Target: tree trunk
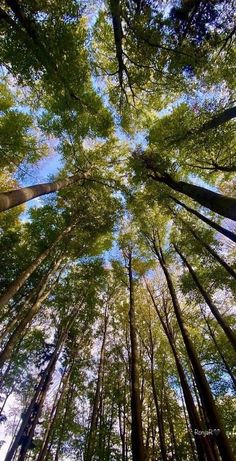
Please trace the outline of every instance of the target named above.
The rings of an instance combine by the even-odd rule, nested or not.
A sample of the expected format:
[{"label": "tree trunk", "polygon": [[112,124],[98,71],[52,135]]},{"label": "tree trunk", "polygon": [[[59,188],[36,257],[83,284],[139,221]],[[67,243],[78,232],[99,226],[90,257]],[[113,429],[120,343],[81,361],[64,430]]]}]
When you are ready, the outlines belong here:
[{"label": "tree trunk", "polygon": [[[121,455],[122,461],[127,461],[126,454],[126,401],[125,403],[126,396],[124,392],[123,393],[123,400],[122,402],[119,398],[118,405],[118,411],[119,427],[119,431],[121,442],[122,448]],[[118,380],[118,389],[120,395],[120,380]],[[122,415],[122,405],[123,407],[123,418]]]},{"label": "tree trunk", "polygon": [[151,373],[151,382],[153,394],[154,401],[157,415],[158,428],[159,432],[159,439],[160,443],[161,457],[162,461],[167,461],[167,456],[165,440],[164,426],[163,417],[163,411],[159,404],[155,380],[154,363],[154,347],[151,327],[151,325],[149,329],[150,343],[150,351]]},{"label": "tree trunk", "polygon": [[[180,307],[173,283],[165,262],[161,248],[159,253],[156,244],[154,246],[156,254],[165,275],[165,276],[172,301],[176,318],[181,332],[188,356],[193,369],[196,382],[202,402],[208,416],[213,437],[214,437],[220,452],[223,461],[234,461],[234,456],[219,415],[207,380],[205,374],[188,333],[184,324]],[[213,431],[216,429],[219,430],[219,434]]]},{"label": "tree trunk", "polygon": [[199,437],[198,434],[205,429],[199,417],[186,376],[186,374],[178,355],[173,336],[168,324],[164,322],[157,305],[153,295],[147,283],[146,286],[157,314],[167,338],[171,348],[174,357],[184,396],[189,417],[192,433],[193,433],[196,445],[199,461],[204,460],[206,455],[208,461],[216,461],[212,453],[207,437]]},{"label": "tree trunk", "polygon": [[40,196],[49,194],[55,192],[75,183],[81,179],[84,179],[78,175],[74,175],[70,177],[63,180],[59,180],[52,182],[39,184],[10,191],[6,192],[0,193],[0,211],[4,211],[12,208]]},{"label": "tree trunk", "polygon": [[196,453],[194,443],[193,441],[190,427],[188,417],[186,410],[186,405],[184,399],[183,393],[181,388],[180,387],[181,399],[184,416],[186,427],[188,435],[189,443],[191,448],[193,460],[196,461],[197,461],[196,457]]},{"label": "tree trunk", "polygon": [[[21,425],[16,435],[13,443],[8,452],[6,456],[5,461],[12,461],[13,457],[22,441],[22,449],[18,461],[22,461],[23,460],[27,450],[31,443],[34,431],[39,418],[43,403],[56,365],[57,359],[61,349],[61,347],[65,339],[65,334],[61,334],[58,339],[55,349],[48,364],[43,372],[44,373],[40,373],[41,378],[33,397],[28,407],[23,416]],[[23,439],[25,434],[28,430],[29,425],[29,431],[26,435],[25,442]]]},{"label": "tree trunk", "polygon": [[217,252],[200,237],[189,225],[188,228],[191,233],[195,238],[197,240],[201,243],[201,244],[219,263],[235,280],[236,278],[236,272],[219,256]]},{"label": "tree trunk", "polygon": [[69,381],[71,375],[73,364],[72,364],[62,377],[61,381],[62,385],[58,390],[60,394],[59,396],[54,403],[50,416],[47,429],[45,434],[44,437],[43,443],[37,458],[36,461],[44,461],[45,457],[47,453],[49,442],[51,437],[55,422],[57,418],[61,405],[62,400],[64,397],[65,391]]},{"label": "tree trunk", "polygon": [[228,108],[219,113],[214,116],[208,121],[203,124],[197,131],[199,133],[205,132],[214,129],[236,117],[236,105],[232,107]]},{"label": "tree trunk", "polygon": [[[68,413],[71,407],[71,402],[73,401],[74,391],[75,393],[75,388],[73,385],[67,395],[66,404],[63,416],[62,424],[61,424],[59,436],[57,444],[56,452],[55,454],[54,461],[58,461],[59,459],[61,448],[61,444],[62,446],[64,431],[66,426],[67,416],[68,418]],[[47,454],[47,458],[45,459],[48,459],[49,452]]]},{"label": "tree trunk", "polygon": [[7,290],[0,298],[0,307],[2,307],[8,303],[14,295],[16,295],[20,289],[28,279],[34,272],[51,253],[55,248],[59,242],[63,240],[63,238],[69,234],[75,225],[76,224],[70,225],[65,229],[64,229],[51,245],[45,250],[29,265],[27,269],[22,272],[16,279],[7,289]]},{"label": "tree trunk", "polygon": [[178,455],[178,448],[175,433],[174,427],[172,419],[172,416],[170,411],[170,407],[167,395],[165,388],[164,389],[165,402],[167,413],[167,418],[169,425],[170,433],[170,437],[172,445],[174,449],[174,458],[176,461],[180,461],[180,459]]},{"label": "tree trunk", "polygon": [[94,453],[96,432],[98,421],[98,414],[100,398],[102,382],[103,378],[105,358],[105,350],[107,333],[108,317],[107,309],[105,309],[104,320],[103,338],[100,353],[100,359],[98,369],[96,388],[94,399],[92,412],[90,426],[86,451],[85,457],[85,461],[91,461]]},{"label": "tree trunk", "polygon": [[201,284],[199,279],[196,273],[186,258],[181,252],[179,248],[174,243],[174,247],[176,251],[188,269],[196,285],[204,299],[206,303],[209,307],[212,313],[225,333],[228,339],[235,351],[236,351],[236,336],[235,334],[228,325],[225,321],[218,309],[216,305],[213,302],[211,298]]},{"label": "tree trunk", "polygon": [[168,207],[175,217],[181,221],[186,228],[193,236],[208,252],[235,280],[236,278],[236,273],[232,267],[228,265],[228,264],[210,245],[206,243],[204,239],[200,236],[198,234],[191,226],[170,207]]},{"label": "tree trunk", "polygon": [[208,131],[212,129],[215,129],[236,117],[236,106],[233,106],[222,111],[215,115],[201,126],[195,130],[188,130],[184,135],[172,140],[171,144],[172,143],[181,142],[193,137],[194,136],[199,135]]},{"label": "tree trunk", "polygon": [[15,346],[19,339],[20,339],[25,335],[27,326],[38,313],[42,304],[48,296],[53,288],[53,283],[46,291],[47,283],[48,285],[48,280],[53,273],[57,270],[61,263],[62,259],[63,258],[59,258],[56,262],[52,270],[47,275],[41,288],[38,293],[35,301],[33,305],[29,309],[25,316],[22,319],[13,332],[5,345],[3,350],[0,354],[0,369],[4,364],[11,356],[13,352]]},{"label": "tree trunk", "polygon": [[231,240],[236,243],[236,234],[226,229],[208,218],[203,215],[197,211],[186,205],[182,202],[174,197],[170,195],[169,194],[169,198],[171,198],[176,203],[192,214],[196,216],[200,219],[218,232],[219,232],[224,235]]},{"label": "tree trunk", "polygon": [[228,197],[218,193],[212,191],[203,187],[199,186],[183,181],[178,181],[173,178],[167,173],[162,173],[158,171],[157,167],[154,163],[152,159],[144,156],[143,158],[145,165],[147,169],[152,171],[150,177],[154,180],[160,183],[165,184],[172,189],[191,198],[198,203],[203,206],[211,210],[220,215],[233,220],[236,221],[236,198]]},{"label": "tree trunk", "polygon": [[226,372],[228,373],[232,381],[235,390],[236,392],[236,380],[234,375],[231,369],[222,352],[221,351],[220,346],[219,346],[214,332],[210,324],[210,323],[206,317],[207,316],[204,316],[209,332],[216,349],[225,367]]},{"label": "tree trunk", "polygon": [[129,303],[130,301],[129,312],[130,340],[131,346],[130,371],[131,391],[131,413],[132,417],[131,428],[131,433],[132,453],[134,461],[145,461],[145,457],[143,437],[143,433],[141,411],[140,390],[139,385],[138,362],[138,349],[136,327],[134,296],[133,276],[132,269],[132,255],[131,250],[128,250],[128,266],[129,288]]},{"label": "tree trunk", "polygon": [[[23,304],[19,309],[17,314],[6,326],[0,335],[1,343],[9,333],[14,330],[15,326],[21,322],[30,310],[30,306],[33,306],[39,299],[43,295],[47,285],[50,279],[55,273],[58,269],[61,263],[63,258],[61,257],[54,261],[46,274],[44,275],[36,288],[32,290],[30,294]],[[8,315],[10,316],[11,314],[9,311]],[[55,281],[53,284],[54,285]]]}]

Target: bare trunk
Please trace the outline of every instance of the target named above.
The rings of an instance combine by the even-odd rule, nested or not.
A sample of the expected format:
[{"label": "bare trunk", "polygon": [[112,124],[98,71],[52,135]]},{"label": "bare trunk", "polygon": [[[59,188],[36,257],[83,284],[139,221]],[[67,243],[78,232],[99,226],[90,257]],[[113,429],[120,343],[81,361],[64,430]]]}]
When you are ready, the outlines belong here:
[{"label": "bare trunk", "polygon": [[227,108],[215,115],[196,130],[189,130],[182,136],[178,137],[175,139],[173,139],[171,143],[176,143],[182,142],[202,133],[204,133],[210,130],[215,129],[236,117],[236,108],[234,105],[233,107]]},{"label": "bare trunk", "polygon": [[96,388],[92,411],[90,427],[85,457],[85,461],[91,461],[94,453],[96,433],[98,421],[98,415],[99,405],[101,390],[103,375],[104,371],[105,353],[106,339],[107,335],[108,315],[107,310],[105,310],[104,319],[104,323],[103,336],[101,348],[100,353],[100,359],[98,369]]},{"label": "bare trunk", "polygon": [[131,391],[131,414],[132,416],[131,431],[132,453],[134,461],[145,461],[145,457],[143,437],[143,433],[141,412],[140,389],[139,384],[138,361],[138,349],[136,327],[135,309],[134,298],[133,276],[132,269],[132,257],[131,250],[128,250],[128,266],[129,288],[130,305],[129,314],[130,337],[131,347],[130,369]]},{"label": "bare trunk", "polygon": [[69,234],[75,225],[75,224],[70,225],[60,233],[60,234],[55,240],[50,247],[49,247],[42,253],[29,265],[27,269],[22,272],[13,283],[9,286],[7,290],[0,298],[0,307],[2,307],[8,303],[14,295],[16,295],[20,289],[28,279],[34,272],[42,263],[52,252],[56,247],[58,243],[63,240],[63,238]]},{"label": "bare trunk", "polygon": [[68,384],[70,377],[72,369],[71,365],[68,370],[66,370],[61,380],[61,385],[58,390],[59,396],[59,398],[56,397],[54,404],[52,408],[46,432],[44,435],[44,440],[37,458],[36,461],[44,461],[45,457],[47,453],[49,442],[51,437],[55,422],[57,418],[61,405],[62,400],[64,396],[66,388]]},{"label": "bare trunk", "polygon": [[157,392],[155,379],[154,364],[154,351],[153,338],[152,336],[151,325],[149,330],[150,342],[150,346],[151,350],[150,351],[151,373],[151,382],[153,394],[154,401],[156,410],[158,427],[159,434],[159,438],[161,453],[162,461],[167,461],[167,456],[165,440],[164,426],[163,417],[163,410],[161,406],[162,405],[159,405]]},{"label": "bare trunk", "polygon": [[[9,323],[4,329],[0,335],[1,342],[13,329],[14,331],[15,326],[21,322],[27,315],[31,311],[31,306],[33,307],[35,303],[39,302],[39,301],[44,294],[45,290],[50,279],[55,273],[58,269],[61,263],[63,258],[61,257],[55,260],[54,260],[51,266],[46,274],[44,275],[36,288],[32,290],[29,296],[25,301],[23,305],[19,309],[17,315]],[[11,314],[9,311],[9,317]]]},{"label": "bare trunk", "polygon": [[198,433],[205,429],[199,416],[196,408],[188,382],[186,378],[186,374],[178,355],[173,336],[169,326],[163,319],[159,311],[158,307],[156,303],[153,295],[148,285],[146,284],[147,288],[161,324],[166,335],[173,353],[178,373],[183,391],[184,396],[188,413],[192,432],[193,433],[196,445],[199,461],[204,460],[206,455],[208,461],[216,461],[213,455],[210,447],[207,438],[199,438]]},{"label": "bare trunk", "polygon": [[220,356],[223,363],[225,367],[226,372],[228,373],[232,381],[235,390],[236,392],[236,380],[234,375],[222,352],[218,343],[214,332],[207,318],[205,316],[205,320],[211,337],[217,351]]},{"label": "bare trunk", "polygon": [[0,212],[7,210],[40,196],[49,194],[55,192],[75,183],[81,179],[81,176],[75,175],[65,179],[52,182],[39,184],[10,191],[6,192],[0,193]]},{"label": "bare trunk", "polygon": [[[230,443],[227,437],[219,415],[207,380],[205,374],[188,333],[183,320],[181,311],[178,300],[173,283],[165,262],[162,251],[159,252],[155,244],[155,251],[166,278],[174,309],[175,314],[183,339],[189,359],[193,369],[196,382],[198,388],[202,403],[205,409],[209,419],[210,427],[220,452],[223,461],[233,461],[234,459]],[[219,429],[219,434],[216,435],[215,429]]]},{"label": "bare trunk", "polygon": [[186,427],[188,435],[189,443],[191,448],[193,460],[196,461],[197,461],[196,456],[195,448],[194,443],[192,437],[191,431],[189,423],[188,416],[186,412],[186,405],[184,399],[183,393],[181,389],[181,398],[183,410]]},{"label": "bare trunk", "polygon": [[170,437],[174,450],[174,458],[176,461],[180,461],[180,459],[178,455],[178,448],[175,433],[172,417],[170,410],[169,400],[167,394],[166,390],[164,387],[164,392],[166,408],[167,412],[167,417],[169,425],[170,433]]},{"label": "bare trunk", "polygon": [[196,285],[204,299],[211,311],[214,316],[225,333],[228,339],[235,351],[236,351],[236,338],[235,334],[228,325],[225,321],[218,309],[216,305],[213,302],[211,298],[201,284],[196,273],[186,258],[181,252],[179,248],[174,243],[174,247],[176,251],[188,269]]},{"label": "bare trunk", "polygon": [[170,198],[176,203],[181,206],[187,211],[196,216],[200,219],[218,232],[219,232],[223,235],[224,235],[231,240],[236,243],[236,235],[232,232],[211,220],[192,208],[186,205],[182,202],[174,197],[169,195]]},{"label": "bare trunk", "polygon": [[220,215],[233,220],[236,221],[236,199],[232,197],[228,197],[205,188],[183,181],[177,181],[167,174],[160,177],[158,176],[152,178],[157,181],[165,184],[174,190],[191,198],[198,203],[206,208],[207,208]]},{"label": "bare trunk", "polygon": [[[118,406],[118,410],[119,428],[119,432],[121,440],[122,447],[122,451],[121,453],[122,457],[122,461],[126,461],[126,404],[125,399],[126,397],[124,393],[123,394],[123,401],[122,403],[119,399]],[[123,407],[123,416],[122,413],[122,405]]]},{"label": "bare trunk", "polygon": [[26,333],[26,328],[27,326],[37,314],[41,308],[42,304],[49,295],[53,287],[53,283],[46,291],[48,280],[53,273],[57,270],[61,263],[62,259],[61,257],[59,260],[57,260],[52,270],[47,275],[34,303],[29,309],[25,316],[24,316],[15,329],[8,340],[3,350],[0,354],[0,369],[8,359],[9,360],[13,352],[14,348],[17,343]]},{"label": "bare trunk", "polygon": [[219,113],[214,116],[208,121],[203,124],[201,128],[197,129],[199,133],[208,131],[212,129],[214,129],[236,117],[236,107],[234,106],[229,108],[228,108]]},{"label": "bare trunk", "polygon": [[50,384],[51,378],[54,371],[58,356],[60,352],[61,347],[65,338],[65,334],[61,334],[58,340],[54,351],[49,362],[44,371],[41,375],[41,378],[33,397],[27,409],[24,414],[20,427],[16,435],[13,443],[8,452],[6,456],[5,461],[12,461],[13,458],[17,450],[19,445],[23,446],[22,447],[20,455],[18,461],[22,461],[23,460],[28,449],[31,444],[34,431],[38,421],[42,407],[48,388]]},{"label": "bare trunk", "polygon": [[[57,444],[56,452],[55,454],[54,461],[58,461],[60,456],[61,448],[63,440],[63,436],[69,411],[71,407],[71,404],[73,397],[75,389],[73,385],[67,395],[66,404],[63,416],[62,424],[61,424],[59,436]],[[46,459],[48,459],[49,455],[49,450],[48,450]]]},{"label": "bare trunk", "polygon": [[236,279],[236,273],[233,269],[233,268],[228,265],[227,262],[224,261],[213,248],[204,241],[189,225],[188,227],[191,233],[195,238],[195,239],[199,241],[204,248],[209,252],[222,267],[235,279]]}]

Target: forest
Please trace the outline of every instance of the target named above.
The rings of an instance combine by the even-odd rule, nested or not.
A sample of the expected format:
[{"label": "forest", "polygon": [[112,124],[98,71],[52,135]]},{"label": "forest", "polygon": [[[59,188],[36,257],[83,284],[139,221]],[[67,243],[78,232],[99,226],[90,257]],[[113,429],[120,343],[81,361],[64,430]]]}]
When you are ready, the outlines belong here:
[{"label": "forest", "polygon": [[0,460],[11,461],[236,461],[236,140],[236,0],[0,0],[0,393]]}]

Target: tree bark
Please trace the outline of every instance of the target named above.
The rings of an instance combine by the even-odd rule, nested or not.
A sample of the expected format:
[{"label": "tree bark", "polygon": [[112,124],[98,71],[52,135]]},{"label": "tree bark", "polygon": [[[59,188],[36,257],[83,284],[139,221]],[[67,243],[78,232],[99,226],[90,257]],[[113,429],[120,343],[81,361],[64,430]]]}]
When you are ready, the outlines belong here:
[{"label": "tree bark", "polygon": [[227,262],[222,258],[220,257],[216,251],[199,236],[191,227],[187,225],[188,228],[191,233],[195,238],[197,240],[201,243],[201,244],[214,258],[234,279],[236,279],[236,273],[231,266],[229,266]]},{"label": "tree bark", "polygon": [[94,454],[95,442],[96,433],[98,421],[98,415],[99,405],[101,390],[103,375],[104,371],[105,357],[105,350],[107,333],[108,317],[107,309],[106,307],[104,317],[104,323],[102,343],[100,353],[100,357],[98,369],[96,388],[94,399],[92,412],[89,432],[86,452],[85,461],[91,461]]},{"label": "tree bark", "polygon": [[[196,461],[197,461],[196,457],[196,453],[194,444],[190,428],[188,416],[186,410],[186,404],[184,400],[183,392],[180,386],[181,399],[184,416],[186,427],[188,434],[189,444],[191,448],[193,460]],[[180,385],[181,387],[181,382]]]},{"label": "tree bark", "polygon": [[7,289],[7,290],[0,298],[0,307],[2,307],[8,303],[14,295],[16,295],[20,289],[28,279],[34,272],[50,254],[55,248],[59,242],[63,240],[63,238],[69,234],[74,227],[76,223],[70,225],[60,233],[60,234],[51,245],[38,256],[17,278]]},{"label": "tree bark", "polygon": [[[47,273],[43,276],[41,280],[35,289],[33,289],[24,303],[19,309],[17,315],[8,323],[0,335],[0,339],[2,343],[3,340],[8,334],[14,330],[15,326],[21,322],[30,311],[31,307],[29,306],[34,306],[35,303],[38,302],[43,295],[47,285],[52,276],[56,273],[60,266],[63,259],[63,257],[59,257],[58,259],[54,260],[52,264]],[[54,285],[55,281],[53,284]]]},{"label": "tree bark", "polygon": [[7,210],[40,196],[49,194],[55,192],[75,183],[81,179],[84,179],[78,175],[74,175],[70,177],[63,180],[59,180],[52,182],[39,184],[10,191],[6,192],[0,193],[0,212]]},{"label": "tree bark", "polygon": [[14,348],[20,338],[21,339],[26,333],[26,328],[27,326],[37,314],[41,308],[42,304],[49,295],[53,287],[53,284],[46,290],[47,283],[51,275],[57,270],[61,263],[62,258],[60,258],[55,264],[52,271],[48,274],[41,288],[38,293],[37,297],[35,301],[26,314],[22,319],[15,329],[4,347],[3,351],[0,354],[0,369],[6,361],[10,359],[13,352]]},{"label": "tree bark", "polygon": [[196,446],[199,459],[199,461],[205,459],[205,454],[208,461],[216,461],[213,455],[207,438],[199,438],[197,434],[205,429],[199,417],[192,395],[186,376],[186,374],[178,355],[174,340],[173,335],[168,324],[164,322],[157,305],[153,295],[147,283],[146,286],[157,314],[169,343],[174,357],[184,396],[189,417],[192,432],[194,436]]},{"label": "tree bark", "polygon": [[204,315],[206,323],[211,337],[217,351],[225,367],[226,372],[228,373],[232,381],[235,390],[236,392],[236,379],[231,369],[222,352],[218,343],[214,332],[207,318]]},{"label": "tree bark", "polygon": [[174,197],[169,195],[170,198],[176,203],[181,206],[187,211],[196,216],[211,227],[217,231],[224,235],[231,240],[236,243],[236,234],[226,229],[208,218],[203,215],[197,211],[186,205],[185,204]]},{"label": "tree bark", "polygon": [[129,315],[130,337],[131,346],[130,369],[131,393],[131,413],[132,417],[131,428],[131,438],[133,461],[145,461],[145,453],[144,448],[143,433],[141,412],[140,389],[139,384],[138,361],[138,349],[136,327],[136,322],[134,298],[133,273],[132,270],[132,250],[128,249],[128,267],[129,289]]},{"label": "tree bark", "polygon": [[[54,459],[54,461],[58,461],[59,459],[61,448],[63,440],[63,436],[66,425],[68,414],[71,407],[71,402],[73,401],[73,397],[75,392],[75,388],[73,385],[67,395],[66,404],[64,411],[62,423],[60,429],[59,437],[58,439],[56,451]],[[49,456],[49,450],[48,450],[46,459],[48,460]]]},{"label": "tree bark", "polygon": [[61,390],[59,387],[59,391],[60,393],[59,398],[55,401],[51,412],[50,417],[48,424],[48,425],[40,451],[36,460],[37,461],[44,461],[45,457],[47,453],[49,443],[54,426],[56,420],[60,409],[62,400],[64,397],[65,392],[70,378],[73,366],[73,364],[72,364],[65,373],[62,377],[61,384],[62,382]]},{"label": "tree bark", "polygon": [[[207,380],[205,374],[188,333],[184,323],[180,307],[173,283],[165,262],[162,250],[160,249],[160,253],[154,241],[154,249],[164,273],[170,293],[175,314],[182,336],[190,362],[192,365],[196,382],[202,403],[208,416],[211,430],[220,452],[223,461],[234,461],[234,456],[219,415]],[[213,429],[218,429],[219,433],[217,436]]]},{"label": "tree bark", "polygon": [[199,133],[205,132],[214,129],[223,124],[224,124],[229,121],[236,117],[236,105],[232,107],[228,108],[219,113],[214,116],[208,121],[203,124],[197,131]]},{"label": "tree bark", "polygon": [[159,432],[159,438],[162,461],[167,461],[167,456],[165,438],[164,428],[163,415],[163,411],[159,404],[155,380],[154,365],[154,347],[151,327],[151,325],[149,329],[150,345],[150,352],[151,374],[151,382],[153,394],[154,401],[157,415],[158,428]]},{"label": "tree bark", "polygon": [[118,69],[119,83],[122,90],[123,88],[123,71],[125,70],[125,66],[123,60],[123,55],[122,42],[123,34],[121,21],[120,14],[120,1],[118,0],[110,0],[110,8],[112,19],[114,38],[116,50],[116,56],[118,64]]},{"label": "tree bark", "polygon": [[222,111],[215,115],[201,126],[195,130],[188,130],[184,135],[177,138],[171,140],[171,143],[182,142],[196,135],[199,135],[213,129],[215,129],[233,119],[236,117],[236,106],[233,106]]},{"label": "tree bark", "polygon": [[233,220],[236,221],[236,198],[228,197],[218,193],[212,191],[203,187],[199,186],[183,181],[178,181],[173,178],[167,173],[161,173],[158,169],[153,160],[147,156],[144,155],[142,158],[147,169],[152,172],[149,176],[154,180],[158,182],[166,185],[172,189],[191,198],[198,203],[203,206],[211,210],[220,215]]},{"label": "tree bark", "polygon": [[66,337],[65,333],[62,333],[59,337],[57,342],[53,353],[47,366],[42,374],[40,374],[41,378],[33,397],[22,419],[22,422],[18,431],[16,435],[13,443],[8,452],[6,456],[5,461],[12,461],[15,454],[27,428],[29,424],[31,425],[29,432],[27,435],[27,439],[22,448],[18,461],[23,461],[27,450],[32,440],[35,428],[37,424],[47,391],[49,387],[52,376],[55,369],[56,364],[61,348]]},{"label": "tree bark", "polygon": [[179,255],[185,265],[188,269],[195,283],[206,303],[209,307],[212,313],[225,333],[228,339],[235,351],[236,351],[236,336],[229,326],[225,321],[223,317],[219,311],[217,307],[213,302],[211,298],[206,291],[200,282],[200,281],[196,273],[189,262],[187,261],[186,257],[182,254],[180,250],[177,246],[178,245],[174,244],[174,247],[176,251]]},{"label": "tree bark", "polygon": [[172,414],[171,416],[169,401],[167,395],[166,389],[164,388],[165,403],[167,412],[167,418],[169,426],[170,433],[170,437],[172,445],[174,449],[174,459],[177,461],[181,461],[178,454],[178,448],[175,434],[174,425],[172,419]]}]

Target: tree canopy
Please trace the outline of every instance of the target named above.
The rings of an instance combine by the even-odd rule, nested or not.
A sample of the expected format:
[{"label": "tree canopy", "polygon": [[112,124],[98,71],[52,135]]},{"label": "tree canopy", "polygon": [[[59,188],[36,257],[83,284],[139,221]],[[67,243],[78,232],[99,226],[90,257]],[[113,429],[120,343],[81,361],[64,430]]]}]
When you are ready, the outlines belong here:
[{"label": "tree canopy", "polygon": [[235,0],[49,0],[3,0],[0,9],[0,257],[0,454],[5,461],[230,461],[236,460],[236,324],[235,320],[236,266],[235,120],[236,116],[235,81]]}]

